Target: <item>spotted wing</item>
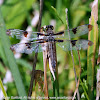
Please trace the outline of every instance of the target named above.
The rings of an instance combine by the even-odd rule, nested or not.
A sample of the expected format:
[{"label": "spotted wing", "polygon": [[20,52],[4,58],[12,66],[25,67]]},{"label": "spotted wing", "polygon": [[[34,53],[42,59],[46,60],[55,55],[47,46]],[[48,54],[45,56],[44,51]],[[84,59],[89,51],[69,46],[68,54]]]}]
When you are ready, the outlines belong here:
[{"label": "spotted wing", "polygon": [[14,37],[14,36],[18,39],[20,39],[24,38],[30,41],[37,39],[38,39],[37,36],[40,35],[45,35],[41,32],[38,32],[26,31],[18,29],[8,29],[6,32],[6,34],[12,37]]},{"label": "spotted wing", "polygon": [[[45,43],[46,41],[42,40],[42,41],[28,42],[28,43],[17,43],[17,44],[11,45],[10,49],[11,49],[13,52],[26,53],[26,54],[29,54],[32,53],[34,51],[34,52],[41,52],[46,49],[46,44]],[[44,43],[42,44],[42,43]],[[44,45],[43,44],[44,44]]]},{"label": "spotted wing", "polygon": [[[91,31],[93,26],[89,24],[84,25],[80,26],[79,26],[75,28],[71,29],[69,29],[70,37],[71,38],[80,37],[78,36],[84,35],[88,33],[90,32],[88,31]],[[65,30],[60,32],[59,32],[55,34],[54,35],[54,36],[59,35],[63,35],[61,36],[68,39],[69,38],[68,31],[69,30]],[[60,38],[59,36],[58,38]]]},{"label": "spotted wing", "polygon": [[71,49],[74,50],[81,50],[81,49],[85,50],[89,47],[87,46],[92,46],[93,44],[94,43],[88,40],[82,39],[78,40],[56,40],[58,45],[65,51],[70,51]]}]

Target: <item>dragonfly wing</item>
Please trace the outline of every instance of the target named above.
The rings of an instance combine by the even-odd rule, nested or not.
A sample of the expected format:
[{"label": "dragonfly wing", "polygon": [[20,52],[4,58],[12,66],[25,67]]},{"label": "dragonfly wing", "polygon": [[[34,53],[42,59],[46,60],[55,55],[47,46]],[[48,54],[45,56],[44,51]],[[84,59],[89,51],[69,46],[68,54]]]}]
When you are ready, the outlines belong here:
[{"label": "dragonfly wing", "polygon": [[[73,48],[72,46],[71,41],[67,40],[63,40],[62,42],[57,42],[57,45],[61,47],[64,51],[70,51],[72,49],[72,50],[76,50],[76,49],[75,45]],[[71,47],[72,47],[72,48],[71,48]]]},{"label": "dragonfly wing", "polygon": [[30,41],[38,39],[37,35],[41,35],[43,33],[39,32],[26,31],[18,29],[8,29],[6,32],[6,34],[12,37],[16,36],[17,39],[20,39],[25,38],[25,39]]},{"label": "dragonfly wing", "polygon": [[[69,30],[70,34],[70,38],[79,37],[79,36],[87,34],[90,30],[91,31],[93,26],[89,24],[87,24],[85,25],[79,26],[75,28]],[[64,37],[68,38],[69,37],[68,34],[68,30],[65,30],[64,33]]]},{"label": "dragonfly wing", "polygon": [[10,49],[14,52],[24,53],[29,54],[33,52],[33,51],[36,52],[42,52],[41,44],[33,42],[29,42],[31,43],[18,43],[11,46]]},{"label": "dragonfly wing", "polygon": [[89,47],[87,46],[92,46],[93,44],[93,42],[89,40],[81,39],[77,41],[76,42],[76,47],[78,50],[82,48],[84,50],[85,50]]},{"label": "dragonfly wing", "polygon": [[93,44],[94,43],[88,40],[81,39],[79,40],[65,40],[59,41],[58,45],[64,50],[66,51],[70,51],[71,49],[74,50],[79,50],[83,49],[84,50],[88,48],[88,46],[92,46]]}]

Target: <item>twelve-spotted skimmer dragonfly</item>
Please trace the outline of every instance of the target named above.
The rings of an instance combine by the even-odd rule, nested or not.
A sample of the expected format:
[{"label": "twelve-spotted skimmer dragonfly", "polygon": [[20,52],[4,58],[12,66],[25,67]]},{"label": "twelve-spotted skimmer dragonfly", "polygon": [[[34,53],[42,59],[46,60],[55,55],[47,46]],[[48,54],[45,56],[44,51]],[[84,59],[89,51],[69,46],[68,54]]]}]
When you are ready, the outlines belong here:
[{"label": "twelve-spotted skimmer dragonfly", "polygon": [[[43,32],[30,32],[33,33],[30,38],[27,38],[29,34],[29,32],[27,31],[16,29],[9,29],[7,30],[7,34],[13,37],[16,36],[17,39],[22,39],[23,37],[27,39],[29,41],[26,43],[18,43],[11,46],[10,49],[13,51],[22,53],[26,53],[28,54],[33,52],[33,51],[37,52],[37,49],[38,45],[36,44],[42,45],[42,49],[43,50],[45,50],[46,46],[48,48],[47,52],[48,52],[47,54],[48,58],[51,58],[51,64],[53,68],[54,72],[55,71],[56,61],[55,62],[55,57],[56,53],[54,47],[55,49],[55,44],[57,43],[60,47],[66,51],[68,51],[72,49],[73,50],[80,50],[82,47],[82,49],[86,49],[93,44],[91,41],[83,39],[75,40],[68,40],[68,30],[66,30],[56,33],[54,33],[53,29],[55,28],[51,25],[49,25],[45,27],[42,27]],[[71,39],[72,38],[80,36],[86,34],[90,31],[92,30],[92,25],[88,24],[80,26],[79,26],[75,28],[69,30],[70,34]],[[21,50],[20,50],[19,46],[21,46],[25,47]],[[38,35],[38,37],[33,37],[37,35]],[[41,51],[40,47],[38,51]],[[44,44],[46,43],[46,45],[43,45]]]}]

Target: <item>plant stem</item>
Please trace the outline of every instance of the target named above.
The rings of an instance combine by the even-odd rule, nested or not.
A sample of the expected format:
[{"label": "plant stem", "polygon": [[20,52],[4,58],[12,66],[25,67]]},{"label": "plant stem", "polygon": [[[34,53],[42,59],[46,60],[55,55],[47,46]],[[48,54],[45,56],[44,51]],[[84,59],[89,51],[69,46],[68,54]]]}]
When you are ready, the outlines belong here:
[{"label": "plant stem", "polygon": [[6,91],[5,90],[3,86],[3,84],[1,78],[0,79],[0,87],[2,91],[5,98],[5,100],[9,100],[7,97]]},{"label": "plant stem", "polygon": [[[72,49],[72,45],[70,43],[71,50],[71,54],[73,65],[74,72],[76,85],[77,87],[78,80],[77,82],[77,77],[75,68],[74,65],[75,67],[74,61]],[[68,30],[69,40],[72,40],[70,38],[69,25],[67,13],[68,9],[66,7],[66,21]],[[78,100],[80,100],[80,96],[78,88],[77,90],[77,96]]]},{"label": "plant stem", "polygon": [[[35,54],[33,65],[32,73],[30,85],[28,95],[28,97],[31,97],[32,93],[33,86],[34,78],[34,74],[35,76],[34,72],[35,74],[36,64],[38,53],[38,49],[37,52]],[[42,14],[43,4],[43,0],[40,0],[40,12],[39,19],[38,28],[38,32],[40,32],[41,24],[42,18]],[[32,100],[30,99],[29,99],[27,100]],[[37,43],[37,45],[38,45],[38,44]]]}]

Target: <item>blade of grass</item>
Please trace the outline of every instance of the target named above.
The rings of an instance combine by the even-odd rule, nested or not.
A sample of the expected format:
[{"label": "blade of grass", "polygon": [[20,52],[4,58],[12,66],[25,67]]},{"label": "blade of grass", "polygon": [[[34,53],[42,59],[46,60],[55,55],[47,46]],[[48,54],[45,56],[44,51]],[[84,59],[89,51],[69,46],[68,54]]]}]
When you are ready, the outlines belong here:
[{"label": "blade of grass", "polygon": [[64,24],[63,20],[58,16],[60,16],[57,11],[52,5],[51,7],[60,21],[63,23],[61,24]]},{"label": "blade of grass", "polygon": [[0,43],[0,56],[6,66],[7,66],[7,60],[4,52],[3,47],[1,43],[1,40]]},{"label": "blade of grass", "polygon": [[82,81],[81,80],[80,78],[80,84],[82,87],[84,91],[85,97],[86,95],[87,100],[90,100],[87,93]]},{"label": "blade of grass", "polygon": [[6,71],[2,63],[0,61],[0,71],[3,75],[4,73],[5,75]]},{"label": "blade of grass", "polygon": [[96,47],[98,39],[98,27],[97,23],[98,19],[98,0],[95,0],[92,5],[91,18],[90,16],[89,22],[92,26],[93,24],[93,29],[92,30],[89,34],[88,39],[94,43],[94,45],[90,47],[88,47],[87,58],[87,76],[88,90],[89,98],[90,100],[94,100],[94,71],[95,61],[95,57]]},{"label": "blade of grass", "polygon": [[[76,86],[77,88],[78,80],[77,82],[77,77],[75,67],[74,59],[72,49],[72,45],[70,45],[71,49],[71,54],[73,65],[74,72],[75,78]],[[66,25],[68,28],[68,32],[69,40],[71,40],[70,36],[69,27],[68,16],[67,15],[68,9],[66,7]],[[77,96],[78,100],[80,100],[80,96],[78,88],[77,90]]]},{"label": "blade of grass", "polygon": [[60,13],[61,12],[62,0],[57,0],[56,8],[58,13]]},{"label": "blade of grass", "polygon": [[18,65],[19,64],[24,67],[25,67],[30,70],[32,71],[32,67],[29,63],[28,64],[26,60],[21,59],[17,59],[16,61]]},{"label": "blade of grass", "polygon": [[80,78],[81,72],[81,63],[79,50],[76,51],[78,52],[79,64],[80,70],[78,82],[76,88],[75,93],[74,91],[74,95],[72,100],[74,100],[74,99],[79,87]]},{"label": "blade of grass", "polygon": [[2,43],[4,50],[6,56],[8,61],[8,66],[9,66],[12,73],[12,75],[14,79],[15,83],[19,96],[23,97],[27,95],[26,94],[24,86],[22,82],[22,80],[19,72],[18,67],[16,63],[15,59],[12,52],[11,52],[9,48],[10,48],[10,42],[8,36],[6,34],[6,29],[3,19],[1,11],[1,8],[0,10],[0,39]]},{"label": "blade of grass", "polygon": [[0,87],[2,91],[5,98],[5,100],[9,100],[7,96],[6,92],[3,86],[1,78],[0,79]]}]

